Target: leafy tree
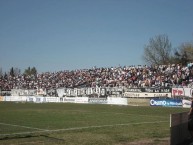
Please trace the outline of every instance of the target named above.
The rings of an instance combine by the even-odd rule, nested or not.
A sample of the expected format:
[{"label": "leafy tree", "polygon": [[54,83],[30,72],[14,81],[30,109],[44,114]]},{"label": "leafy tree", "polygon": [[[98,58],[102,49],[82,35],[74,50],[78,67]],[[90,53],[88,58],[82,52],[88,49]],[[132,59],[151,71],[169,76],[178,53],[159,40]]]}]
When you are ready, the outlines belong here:
[{"label": "leafy tree", "polygon": [[26,70],[25,68],[24,75],[31,75],[31,68],[29,66]]},{"label": "leafy tree", "polygon": [[11,77],[14,77],[15,76],[14,72],[14,68],[13,67],[10,69],[10,73],[9,73]]},{"label": "leafy tree", "polygon": [[178,49],[179,50],[175,50],[175,57],[176,61],[182,64],[183,65],[185,65],[189,62],[193,62],[193,44],[189,43],[185,43],[181,45]]},{"label": "leafy tree", "polygon": [[149,42],[144,48],[143,60],[148,64],[151,65],[155,65],[166,64],[170,63],[172,57],[171,52],[172,54],[172,46],[170,41],[169,40],[167,35],[159,35],[149,39]]},{"label": "leafy tree", "polygon": [[4,79],[8,79],[8,76],[6,72],[5,71],[4,78]]},{"label": "leafy tree", "polygon": [[37,71],[35,67],[34,66],[31,70],[31,75],[36,75],[37,73]]},{"label": "leafy tree", "polygon": [[29,66],[26,70],[25,68],[24,74],[27,75],[36,75],[37,73],[37,71],[35,67],[31,68]]}]

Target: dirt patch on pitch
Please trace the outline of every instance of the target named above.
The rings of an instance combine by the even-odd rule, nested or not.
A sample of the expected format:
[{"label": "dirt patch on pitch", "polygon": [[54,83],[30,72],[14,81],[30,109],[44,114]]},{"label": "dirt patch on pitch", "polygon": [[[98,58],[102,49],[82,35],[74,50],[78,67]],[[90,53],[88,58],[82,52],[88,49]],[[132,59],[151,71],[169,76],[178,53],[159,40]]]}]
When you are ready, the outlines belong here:
[{"label": "dirt patch on pitch", "polygon": [[145,139],[137,141],[127,143],[119,144],[122,145],[169,145],[170,143],[170,139],[168,138],[163,138],[161,139],[153,139],[155,140],[149,139]]}]

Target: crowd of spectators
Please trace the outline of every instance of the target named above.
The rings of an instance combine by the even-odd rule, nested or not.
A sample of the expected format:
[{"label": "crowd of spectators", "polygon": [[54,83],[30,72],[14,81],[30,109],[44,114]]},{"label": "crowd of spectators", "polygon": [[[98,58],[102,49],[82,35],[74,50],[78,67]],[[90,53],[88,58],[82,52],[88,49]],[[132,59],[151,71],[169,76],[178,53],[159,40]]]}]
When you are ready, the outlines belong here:
[{"label": "crowd of spectators", "polygon": [[47,72],[34,75],[26,75],[22,74],[22,75],[13,76],[9,75],[0,77],[0,86],[2,90],[21,89],[55,89],[63,87],[69,88],[82,87],[121,87],[121,86],[133,88],[140,87],[148,87],[161,86],[165,87],[182,85],[183,86],[187,85],[193,81],[193,66],[191,63],[186,66],[182,66],[179,64],[164,65],[154,66],[140,66],[142,65],[134,66],[115,67],[105,68],[97,68],[95,67],[91,69],[84,69],[69,71]]}]

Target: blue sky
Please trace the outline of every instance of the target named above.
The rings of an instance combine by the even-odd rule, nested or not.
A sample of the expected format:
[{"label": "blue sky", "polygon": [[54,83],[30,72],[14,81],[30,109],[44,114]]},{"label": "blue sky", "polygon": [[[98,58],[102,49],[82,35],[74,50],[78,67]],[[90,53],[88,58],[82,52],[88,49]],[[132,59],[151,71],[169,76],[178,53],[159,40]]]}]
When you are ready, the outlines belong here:
[{"label": "blue sky", "polygon": [[185,42],[189,42],[193,40],[193,0],[103,0],[0,0],[0,68],[7,72],[12,67],[20,68],[22,71],[28,67],[36,67],[39,72],[82,69],[95,67],[102,67],[140,65],[144,64],[142,57],[144,46],[149,43],[149,39],[157,35],[164,34],[168,35],[173,47],[177,47]]}]

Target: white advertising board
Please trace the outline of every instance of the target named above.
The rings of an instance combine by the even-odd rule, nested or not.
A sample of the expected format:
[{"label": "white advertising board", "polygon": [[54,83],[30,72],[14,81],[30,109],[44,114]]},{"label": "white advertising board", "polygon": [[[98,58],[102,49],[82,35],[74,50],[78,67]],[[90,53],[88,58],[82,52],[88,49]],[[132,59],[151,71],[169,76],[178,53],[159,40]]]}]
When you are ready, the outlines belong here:
[{"label": "white advertising board", "polygon": [[[75,103],[75,97],[64,97],[63,100],[63,102],[68,103]],[[61,101],[61,100],[60,99],[60,101]]]},{"label": "white advertising board", "polygon": [[37,103],[41,103],[46,102],[46,98],[45,97],[37,96],[35,99],[36,104]]},{"label": "white advertising board", "polygon": [[27,97],[25,96],[4,96],[3,98],[5,99],[2,101],[7,101],[20,102],[26,102],[27,101]]},{"label": "white advertising board", "polygon": [[184,108],[190,108],[191,106],[191,102],[192,101],[188,100],[183,99],[182,102],[183,109]]},{"label": "white advertising board", "polygon": [[4,96],[4,101],[11,101],[11,96]]},{"label": "white advertising board", "polygon": [[0,102],[3,101],[4,101],[4,96],[0,96]]},{"label": "white advertising board", "polygon": [[32,96],[28,96],[27,98],[27,102],[36,102],[36,97]]},{"label": "white advertising board", "polygon": [[88,97],[76,97],[75,99],[75,103],[88,103]]},{"label": "white advertising board", "polygon": [[107,100],[107,104],[111,104],[120,105],[128,105],[128,103],[126,102],[128,102],[127,99],[128,98],[120,98],[108,97]]},{"label": "white advertising board", "polygon": [[44,97],[44,102],[60,102],[59,99],[61,98],[57,97]]}]

